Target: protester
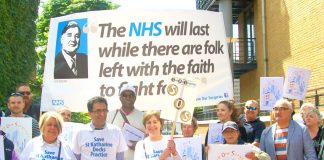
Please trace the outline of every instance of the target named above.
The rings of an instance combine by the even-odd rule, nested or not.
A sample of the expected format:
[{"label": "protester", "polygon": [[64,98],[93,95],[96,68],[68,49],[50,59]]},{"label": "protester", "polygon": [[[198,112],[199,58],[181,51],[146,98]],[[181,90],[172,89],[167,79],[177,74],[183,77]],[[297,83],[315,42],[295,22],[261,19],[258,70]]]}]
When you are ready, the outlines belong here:
[{"label": "protester", "polygon": [[[113,111],[109,112],[108,117],[108,122],[121,128],[123,128],[124,123],[127,123],[136,128],[144,132],[145,128],[143,124],[142,124],[140,120],[144,118],[143,117],[144,113],[135,108],[134,104],[136,100],[136,92],[134,86],[125,85],[120,89],[119,99],[122,105],[121,108]],[[128,141],[127,144],[129,148],[130,149],[125,152],[125,159],[134,159],[134,151],[137,141]]]},{"label": "protester", "polygon": [[[10,140],[6,137],[6,133],[0,129],[0,136],[4,137],[3,138],[3,140],[2,144],[3,142],[5,160],[18,160],[18,158],[15,152],[14,147],[15,147],[12,141]],[[0,127],[1,125],[1,117],[0,119]]]},{"label": "protester", "polygon": [[244,110],[244,114],[240,117],[240,125],[243,126],[244,126],[247,136],[247,138],[246,142],[251,143],[256,146],[259,147],[259,144],[262,132],[265,128],[265,126],[264,122],[261,121],[258,116],[260,110],[258,102],[254,100],[248,100],[245,104]]},{"label": "protester", "polygon": [[[222,101],[218,103],[217,108],[217,116],[219,120],[219,122],[217,123],[223,124],[228,121],[232,121],[237,122],[239,117],[239,113],[237,109],[235,107],[233,103],[229,101]],[[245,142],[247,138],[245,128],[241,126],[239,126],[239,130],[241,135],[241,140],[242,138]],[[208,135],[209,133],[210,135],[209,130],[206,135],[205,142],[206,147],[208,143]],[[216,133],[211,133],[214,134]]]},{"label": "protester", "polygon": [[52,111],[51,111],[44,113],[41,117],[40,121],[40,125],[41,135],[30,140],[25,147],[20,156],[20,160],[35,159],[51,159],[76,160],[76,157],[67,143],[59,139],[59,135],[62,131],[63,120],[61,116],[56,112]]},{"label": "protester", "polygon": [[316,109],[314,105],[312,103],[306,102],[307,103],[303,103],[300,109],[301,119],[302,117],[303,123],[305,123],[305,113],[312,109]]},{"label": "protester", "polygon": [[75,136],[73,137],[72,144],[72,149],[76,156],[78,160],[80,159],[85,160],[97,159],[104,160],[124,160],[124,152],[128,149],[124,138],[120,129],[116,126],[106,123],[107,114],[108,110],[108,104],[105,98],[101,97],[93,97],[87,102],[88,113],[91,118],[91,122],[83,128],[76,132]]},{"label": "protester", "polygon": [[65,106],[60,108],[56,111],[63,117],[64,122],[71,122],[71,110],[67,107]]},{"label": "protester", "polygon": [[313,143],[308,131],[307,127],[290,119],[293,109],[291,104],[288,100],[281,99],[276,102],[273,109],[275,113],[275,119],[276,123],[266,128],[263,132],[261,136],[260,148],[262,150],[270,155],[271,159],[275,159],[280,160],[284,159],[291,160],[303,160],[304,158],[307,160],[313,160],[317,159],[316,154]]},{"label": "protester", "polygon": [[313,141],[315,148],[316,154],[319,155],[319,153],[320,149],[324,147],[320,145],[324,137],[324,133],[322,125],[322,116],[320,112],[316,109],[313,108],[313,109],[308,110],[305,114],[304,112],[305,120],[305,124],[307,127],[310,135]]},{"label": "protester", "polygon": [[147,136],[144,140],[139,141],[136,145],[135,149],[134,160],[157,160],[155,159],[164,160],[177,160],[181,159],[176,149],[176,145],[172,139],[170,140],[161,134],[161,130],[163,126],[164,122],[163,121],[160,117],[160,112],[158,111],[147,111],[144,115],[143,119],[143,123],[148,134],[148,138]]},{"label": "protester", "polygon": [[[181,124],[182,135],[185,137],[193,137],[195,132],[196,131],[198,127],[197,120],[195,117],[193,117],[191,123],[192,124],[185,124],[181,123]],[[206,147],[202,146],[202,160],[206,160],[205,148]]]},{"label": "protester", "polygon": [[5,131],[4,133],[1,129],[0,131],[0,135],[4,136],[3,137],[4,156],[5,160],[18,160],[18,158],[14,149],[14,145],[12,141],[8,139],[5,135]]},{"label": "protester", "polygon": [[[240,137],[239,127],[238,127],[237,123],[236,123],[232,121],[226,121],[228,122],[224,123],[222,131],[222,134],[225,140],[224,144],[233,144],[242,145],[246,144],[246,145],[250,145],[252,144],[247,144],[243,141]],[[266,153],[262,151],[257,147],[253,145],[252,146],[252,152],[250,152],[246,154],[246,158],[248,158],[254,160],[269,160],[271,159],[269,155]]]},{"label": "protester", "polygon": [[40,135],[39,127],[38,126],[38,122],[33,118],[25,114],[24,114],[23,110],[25,106],[25,102],[21,93],[13,93],[9,96],[8,100],[7,105],[10,112],[10,116],[9,114],[8,117],[19,117],[32,118],[32,136],[33,138]]},{"label": "protester", "polygon": [[[18,84],[16,88],[16,92],[22,94],[25,102],[25,107],[24,105],[23,113],[31,117],[32,117],[37,120],[37,122],[39,121],[40,113],[40,107],[39,103],[35,103],[33,100],[33,94],[31,92],[30,85],[28,84],[24,84]],[[8,110],[7,109],[6,116],[10,115],[10,111]]]}]

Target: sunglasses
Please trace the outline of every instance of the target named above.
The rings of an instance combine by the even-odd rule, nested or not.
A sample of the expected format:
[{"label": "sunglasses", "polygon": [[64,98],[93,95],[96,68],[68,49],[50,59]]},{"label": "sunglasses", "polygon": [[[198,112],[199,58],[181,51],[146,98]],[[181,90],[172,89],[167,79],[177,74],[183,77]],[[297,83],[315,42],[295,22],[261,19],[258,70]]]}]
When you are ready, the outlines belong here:
[{"label": "sunglasses", "polygon": [[30,95],[32,93],[28,91],[24,92],[17,92],[23,95]]},{"label": "sunglasses", "polygon": [[10,96],[22,96],[24,95],[19,92],[13,92],[15,93],[11,93]]},{"label": "sunglasses", "polygon": [[249,110],[254,110],[252,111],[257,110],[257,107],[253,106],[252,106],[245,106],[245,108]]}]

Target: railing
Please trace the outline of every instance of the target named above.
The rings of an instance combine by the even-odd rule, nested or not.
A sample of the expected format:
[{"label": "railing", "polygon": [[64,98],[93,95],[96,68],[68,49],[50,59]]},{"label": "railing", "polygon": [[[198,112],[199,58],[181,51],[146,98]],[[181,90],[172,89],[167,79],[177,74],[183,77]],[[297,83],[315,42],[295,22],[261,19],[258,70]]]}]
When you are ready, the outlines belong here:
[{"label": "railing", "polygon": [[[217,113],[216,106],[206,106],[201,108],[203,109],[201,110],[197,110],[196,108],[196,111],[194,113],[194,117],[195,117],[199,120],[214,120],[218,118],[217,115]],[[235,104],[235,106],[239,113],[242,113],[243,111],[243,107],[241,107],[245,104],[243,103],[238,103],[240,104]]]},{"label": "railing", "polygon": [[[322,106],[324,106],[324,86],[322,86],[320,87],[307,90],[306,96],[303,102],[301,100],[299,105],[301,106],[304,101],[305,103],[305,101],[313,103],[314,105],[320,109],[321,109]],[[206,106],[204,107],[199,107],[199,108],[195,110],[194,115],[198,120],[213,120],[217,119],[216,106]],[[244,104],[245,103],[236,103],[235,105],[237,109],[241,110],[241,113],[244,105]],[[261,111],[260,114],[260,116],[268,116],[270,112],[266,111]]]},{"label": "railing", "polygon": [[[320,87],[307,90],[306,97],[305,96],[305,101],[313,103],[315,106],[319,108],[320,106],[324,106],[324,86],[322,86]],[[301,100],[300,105],[302,105],[302,101]]]},{"label": "railing", "polygon": [[228,38],[229,46],[229,52],[232,53],[233,57],[233,63],[236,64],[245,64],[256,63],[256,55],[255,50],[256,52],[255,45],[255,38],[230,38],[229,40]]}]

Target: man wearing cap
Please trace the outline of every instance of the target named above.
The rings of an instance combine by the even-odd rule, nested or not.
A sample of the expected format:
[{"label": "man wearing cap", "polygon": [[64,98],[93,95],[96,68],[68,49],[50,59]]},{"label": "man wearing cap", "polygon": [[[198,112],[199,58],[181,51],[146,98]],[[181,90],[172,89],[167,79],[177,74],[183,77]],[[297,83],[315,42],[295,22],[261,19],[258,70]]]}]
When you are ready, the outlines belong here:
[{"label": "man wearing cap", "polygon": [[240,117],[240,125],[244,127],[246,131],[247,137],[247,141],[245,142],[251,143],[256,146],[259,147],[260,138],[263,130],[265,129],[265,125],[264,122],[260,121],[258,114],[260,109],[259,108],[258,102],[254,100],[248,100],[245,104],[244,110],[244,114]]},{"label": "man wearing cap", "polygon": [[275,121],[276,123],[269,127],[268,127],[262,132],[260,144],[260,148],[271,156],[271,159],[275,160],[279,160],[283,159],[288,160],[312,160],[317,159],[316,154],[313,143],[308,131],[307,127],[291,119],[291,115],[293,111],[292,105],[288,100],[282,99],[276,102],[274,106],[273,110],[275,114]]},{"label": "man wearing cap", "polygon": [[[136,128],[144,132],[145,128],[143,124],[141,123],[144,115],[144,113],[134,107],[134,104],[136,100],[136,92],[134,86],[125,85],[120,89],[119,99],[122,105],[120,109],[109,112],[108,119],[107,118],[108,123],[109,123],[113,124],[121,128],[123,128],[125,122]],[[129,148],[130,149],[125,152],[125,160],[132,160],[134,155],[134,151],[137,141],[128,141],[127,144]]]}]

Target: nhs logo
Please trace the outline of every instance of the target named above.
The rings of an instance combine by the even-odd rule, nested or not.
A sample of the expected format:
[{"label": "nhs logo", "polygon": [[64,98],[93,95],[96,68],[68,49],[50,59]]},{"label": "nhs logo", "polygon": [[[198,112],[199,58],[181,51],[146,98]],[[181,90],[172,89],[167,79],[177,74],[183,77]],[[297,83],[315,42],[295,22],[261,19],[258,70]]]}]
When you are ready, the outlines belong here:
[{"label": "nhs logo", "polygon": [[55,106],[64,106],[64,100],[52,100],[52,105]]}]

